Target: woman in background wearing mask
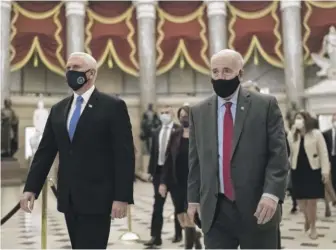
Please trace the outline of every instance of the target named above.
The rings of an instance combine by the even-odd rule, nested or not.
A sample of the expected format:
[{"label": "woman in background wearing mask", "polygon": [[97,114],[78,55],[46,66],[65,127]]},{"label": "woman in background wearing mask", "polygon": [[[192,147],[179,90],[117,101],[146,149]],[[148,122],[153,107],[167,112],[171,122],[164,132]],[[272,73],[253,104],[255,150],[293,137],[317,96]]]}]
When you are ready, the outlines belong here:
[{"label": "woman in background wearing mask", "polygon": [[178,118],[182,126],[182,128],[176,130],[172,136],[166,152],[167,157],[161,175],[161,183],[159,187],[159,192],[163,198],[167,193],[167,186],[169,186],[171,194],[178,220],[181,226],[185,231],[185,249],[191,249],[195,246],[196,249],[202,249],[202,246],[200,242],[200,238],[201,234],[197,232],[194,224],[187,215],[187,184],[189,171],[188,166],[189,140],[189,106],[182,106],[177,113]]},{"label": "woman in background wearing mask", "polygon": [[288,135],[288,140],[290,148],[290,160],[292,172],[291,174],[293,192],[298,202],[299,208],[304,213],[305,221],[304,229],[307,233],[310,229],[309,236],[312,239],[317,239],[318,235],[316,229],[317,205],[317,199],[324,199],[324,184],[329,178],[330,167],[327,148],[323,135],[319,130],[314,128],[315,126],[314,121],[307,112],[301,111],[296,114],[295,116],[293,128]]}]

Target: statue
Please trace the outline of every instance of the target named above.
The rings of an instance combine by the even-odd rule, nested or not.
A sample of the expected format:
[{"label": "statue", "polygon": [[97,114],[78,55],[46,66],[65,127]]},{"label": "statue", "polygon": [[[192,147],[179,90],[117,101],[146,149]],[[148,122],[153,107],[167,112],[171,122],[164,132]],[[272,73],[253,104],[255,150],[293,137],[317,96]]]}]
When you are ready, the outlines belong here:
[{"label": "statue", "polygon": [[1,154],[2,160],[9,159],[7,158],[11,159],[18,149],[18,127],[19,121],[17,116],[15,112],[12,108],[12,103],[10,99],[5,99],[4,102],[4,106],[1,110]]},{"label": "statue", "polygon": [[30,142],[33,156],[34,155],[37,149],[43,133],[49,114],[48,110],[44,107],[44,104],[43,99],[40,99],[37,104],[37,109],[34,110],[33,119],[33,124],[35,128],[35,132],[33,136],[31,137]]},{"label": "statue", "polygon": [[45,127],[49,114],[48,110],[44,107],[44,102],[42,99],[38,101],[37,105],[37,109],[34,110],[33,119],[33,124],[37,132],[39,132],[41,135],[43,132]]},{"label": "statue", "polygon": [[313,60],[321,69],[317,72],[317,76],[323,77],[324,76],[328,77],[328,79],[336,79],[336,31],[335,26],[331,26],[329,30],[329,33],[324,37],[323,42],[321,54],[313,53],[311,55]]}]

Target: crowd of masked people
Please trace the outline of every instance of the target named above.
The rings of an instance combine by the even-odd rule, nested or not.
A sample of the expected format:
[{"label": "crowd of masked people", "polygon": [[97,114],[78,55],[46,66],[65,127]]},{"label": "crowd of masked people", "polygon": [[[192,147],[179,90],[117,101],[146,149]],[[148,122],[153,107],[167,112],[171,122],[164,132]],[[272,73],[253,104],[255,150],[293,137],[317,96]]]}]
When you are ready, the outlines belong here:
[{"label": "crowd of masked people", "polygon": [[[144,142],[147,151],[150,155],[148,171],[152,179],[154,190],[154,201],[151,224],[151,239],[144,244],[149,248],[162,245],[162,240],[161,236],[164,219],[163,214],[164,205],[169,191],[175,208],[175,235],[172,239],[173,244],[182,241],[182,228],[184,232],[184,243],[186,249],[202,249],[201,234],[197,226],[201,223],[198,219],[191,221],[187,215],[188,146],[189,142],[189,104],[184,104],[175,115],[171,106],[164,106],[159,113],[155,112],[151,103],[147,111],[143,114],[140,137]],[[302,212],[305,220],[304,229],[311,239],[318,239],[318,233],[316,228],[317,212],[317,200],[325,199],[325,217],[331,217],[331,205],[336,207],[336,197],[335,193],[336,187],[336,112],[332,118],[332,127],[328,130],[323,132],[319,130],[319,124],[317,118],[304,110],[294,112],[293,117],[287,117],[288,126],[287,137],[287,147],[290,165],[287,192],[292,200],[292,208],[290,213]],[[258,85],[252,81],[247,81],[241,85],[250,91],[260,92]],[[281,245],[279,240],[279,250]]]}]

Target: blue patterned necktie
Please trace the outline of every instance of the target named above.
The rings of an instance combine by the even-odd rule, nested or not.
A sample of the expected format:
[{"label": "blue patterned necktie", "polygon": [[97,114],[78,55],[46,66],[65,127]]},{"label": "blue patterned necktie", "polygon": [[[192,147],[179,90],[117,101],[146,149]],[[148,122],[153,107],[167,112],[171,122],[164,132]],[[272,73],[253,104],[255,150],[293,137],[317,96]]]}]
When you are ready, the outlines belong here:
[{"label": "blue patterned necktie", "polygon": [[81,114],[81,109],[83,101],[83,97],[82,96],[78,96],[76,100],[76,104],[75,109],[70,121],[69,128],[69,136],[71,141],[72,141],[76,128],[77,125]]}]

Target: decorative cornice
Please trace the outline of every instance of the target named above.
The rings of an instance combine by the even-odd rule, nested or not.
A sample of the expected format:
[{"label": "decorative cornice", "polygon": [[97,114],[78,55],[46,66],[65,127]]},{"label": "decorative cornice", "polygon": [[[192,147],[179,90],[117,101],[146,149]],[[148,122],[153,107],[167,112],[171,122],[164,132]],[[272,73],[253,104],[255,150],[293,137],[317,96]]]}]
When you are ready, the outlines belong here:
[{"label": "decorative cornice", "polygon": [[280,2],[280,6],[281,10],[283,10],[287,8],[294,7],[301,8],[301,1],[299,0],[281,0]]},{"label": "decorative cornice", "polygon": [[0,3],[0,7],[3,8],[7,9],[11,9],[11,5],[12,3],[11,2],[13,1],[9,0],[1,0]]},{"label": "decorative cornice", "polygon": [[136,7],[136,13],[137,19],[144,18],[150,18],[155,19],[156,17],[156,1],[152,0],[136,0],[138,1],[133,1],[133,3]]},{"label": "decorative cornice", "polygon": [[227,14],[226,5],[226,1],[205,1],[207,5],[207,13],[208,17],[216,16],[218,15],[222,15],[226,16]]},{"label": "decorative cornice", "polygon": [[67,1],[66,0],[65,5],[66,16],[73,15],[85,16],[86,8],[86,1]]}]

